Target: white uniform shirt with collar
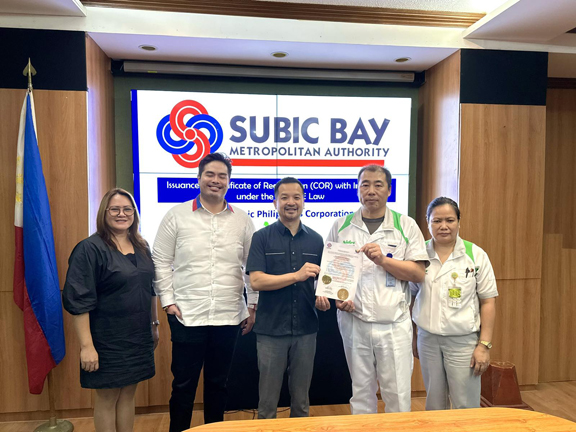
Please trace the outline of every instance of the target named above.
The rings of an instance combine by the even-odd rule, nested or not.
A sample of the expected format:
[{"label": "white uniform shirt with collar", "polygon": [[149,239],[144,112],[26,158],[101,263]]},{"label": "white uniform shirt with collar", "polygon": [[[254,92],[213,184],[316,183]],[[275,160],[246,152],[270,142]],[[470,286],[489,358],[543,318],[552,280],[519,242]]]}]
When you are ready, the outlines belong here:
[{"label": "white uniform shirt with collar", "polygon": [[[421,261],[428,262],[428,256],[422,234],[415,221],[408,216],[395,213],[403,232],[395,228],[393,212],[387,207],[382,225],[371,235],[362,219],[361,208],[351,216],[339,218],[334,224],[328,236],[327,241],[352,244],[359,248],[368,243],[378,243],[385,255],[391,253],[394,259],[406,261]],[[354,315],[365,322],[386,323],[400,322],[410,317],[409,308],[411,297],[407,281],[395,279],[394,287],[386,287],[387,272],[382,267],[375,264],[363,254],[362,259],[362,267],[354,300],[355,310]]]},{"label": "white uniform shirt with collar", "polygon": [[185,326],[228,325],[237,325],[249,316],[243,295],[246,285],[248,304],[258,304],[258,293],[251,289],[248,278],[243,271],[249,253],[252,236],[255,230],[252,219],[243,211],[226,203],[225,209],[217,214],[213,214],[201,206],[200,199],[196,199],[177,205],[168,211],[160,225],[154,244],[153,257],[155,268],[154,288],[162,306],[176,304],[181,311],[183,319],[179,319]]},{"label": "white uniform shirt with collar", "polygon": [[[416,297],[412,313],[413,320],[419,327],[430,333],[443,336],[466,335],[480,330],[480,308],[479,299],[486,299],[498,296],[495,277],[490,261],[484,250],[474,244],[470,243],[470,252],[474,260],[468,255],[464,241],[458,235],[454,250],[447,260],[442,264],[434,248],[433,240],[429,241],[426,246],[430,262],[424,283],[410,284],[410,288]],[[449,306],[449,289],[455,285],[461,289],[461,305],[456,308]],[[458,277],[453,279],[453,274]]]}]

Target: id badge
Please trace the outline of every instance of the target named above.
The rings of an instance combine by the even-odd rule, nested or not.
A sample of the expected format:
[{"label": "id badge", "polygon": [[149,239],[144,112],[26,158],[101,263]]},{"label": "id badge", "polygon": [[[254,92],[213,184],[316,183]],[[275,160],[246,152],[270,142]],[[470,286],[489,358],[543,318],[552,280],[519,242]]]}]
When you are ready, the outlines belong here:
[{"label": "id badge", "polygon": [[396,285],[396,279],[393,275],[388,272],[386,272],[386,287],[395,287]]},{"label": "id badge", "polygon": [[449,289],[448,306],[452,308],[460,308],[462,303],[461,294],[461,288],[456,286],[454,287]]}]

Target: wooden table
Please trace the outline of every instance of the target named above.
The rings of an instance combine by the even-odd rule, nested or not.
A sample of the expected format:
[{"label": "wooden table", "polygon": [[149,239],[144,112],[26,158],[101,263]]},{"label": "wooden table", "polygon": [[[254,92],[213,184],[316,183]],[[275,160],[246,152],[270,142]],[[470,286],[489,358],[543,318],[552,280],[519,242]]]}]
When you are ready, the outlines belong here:
[{"label": "wooden table", "polygon": [[476,409],[433,411],[346,416],[334,416],[299,418],[286,418],[270,420],[250,420],[222,422],[199,426],[188,431],[195,432],[207,432],[211,431],[228,432],[312,432],[317,431],[328,432],[362,432],[383,431],[387,432],[400,431],[404,432],[413,431],[443,432],[456,431],[503,431],[507,432],[526,431],[576,431],[576,423],[550,415],[531,411],[506,408],[482,408]]}]

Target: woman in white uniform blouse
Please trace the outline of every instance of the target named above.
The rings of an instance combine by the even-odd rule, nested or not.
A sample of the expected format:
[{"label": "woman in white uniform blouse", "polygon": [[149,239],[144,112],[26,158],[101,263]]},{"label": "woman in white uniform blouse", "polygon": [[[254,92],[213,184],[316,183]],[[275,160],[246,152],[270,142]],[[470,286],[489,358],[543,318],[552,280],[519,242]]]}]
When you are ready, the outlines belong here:
[{"label": "woman in white uniform blouse", "polygon": [[493,270],[487,254],[479,247],[460,238],[458,234],[459,229],[460,213],[457,203],[449,198],[439,197],[430,202],[427,211],[427,222],[432,239],[426,243],[431,265],[427,268],[425,282],[417,284],[410,284],[414,296],[412,314],[413,320],[418,329],[414,333],[413,345],[414,357],[419,358],[427,394],[426,410],[450,409],[450,402],[455,409],[480,407],[481,374],[489,367],[495,314],[495,298],[498,294]]}]

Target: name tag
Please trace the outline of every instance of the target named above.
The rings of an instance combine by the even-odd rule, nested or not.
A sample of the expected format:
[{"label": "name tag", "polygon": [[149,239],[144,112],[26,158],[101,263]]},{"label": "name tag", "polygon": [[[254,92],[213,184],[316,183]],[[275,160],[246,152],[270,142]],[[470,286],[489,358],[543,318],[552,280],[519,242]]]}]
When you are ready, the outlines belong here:
[{"label": "name tag", "polygon": [[448,306],[452,308],[460,308],[462,303],[461,294],[461,288],[456,286],[454,287],[449,289]]},{"label": "name tag", "polygon": [[396,285],[396,279],[393,275],[388,272],[386,272],[386,287],[395,287]]}]

